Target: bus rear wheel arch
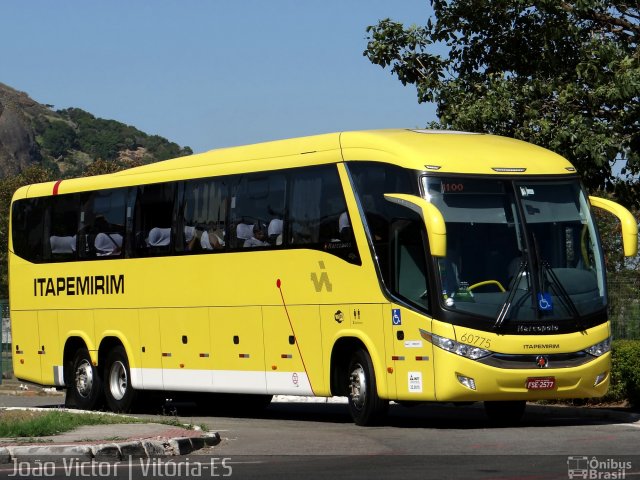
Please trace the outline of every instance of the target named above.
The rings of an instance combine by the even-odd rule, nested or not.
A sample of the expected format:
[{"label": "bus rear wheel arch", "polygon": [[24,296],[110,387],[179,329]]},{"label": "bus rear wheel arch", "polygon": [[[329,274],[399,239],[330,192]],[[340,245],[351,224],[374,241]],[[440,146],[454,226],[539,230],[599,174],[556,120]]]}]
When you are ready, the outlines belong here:
[{"label": "bus rear wheel arch", "polygon": [[103,376],[104,382],[104,395],[108,406],[111,411],[125,413],[132,409],[137,393],[131,385],[131,374],[127,355],[123,345],[114,345],[108,352],[104,364]]}]

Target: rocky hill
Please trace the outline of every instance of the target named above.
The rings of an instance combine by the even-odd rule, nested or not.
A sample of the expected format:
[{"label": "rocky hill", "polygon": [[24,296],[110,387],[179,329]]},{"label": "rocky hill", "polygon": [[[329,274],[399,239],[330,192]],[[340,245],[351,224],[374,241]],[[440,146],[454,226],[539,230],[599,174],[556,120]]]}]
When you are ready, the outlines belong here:
[{"label": "rocky hill", "polygon": [[190,147],[182,147],[160,136],[147,134],[135,128],[116,121],[97,118],[89,113],[77,108],[54,110],[51,105],[43,105],[30,98],[27,94],[0,83],[0,178],[16,175],[31,165],[39,164],[52,171],[57,177],[81,176],[90,164],[97,160],[116,163],[122,166],[132,166],[192,154]]}]

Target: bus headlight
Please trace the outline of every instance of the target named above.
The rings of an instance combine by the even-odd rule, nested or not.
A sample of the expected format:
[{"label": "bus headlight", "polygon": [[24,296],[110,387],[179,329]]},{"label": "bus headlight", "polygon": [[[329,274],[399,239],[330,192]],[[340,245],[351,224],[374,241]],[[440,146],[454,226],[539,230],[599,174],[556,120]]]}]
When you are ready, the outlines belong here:
[{"label": "bus headlight", "polygon": [[426,340],[430,342],[434,345],[442,349],[469,359],[476,360],[492,354],[493,352],[470,345],[461,343],[454,340],[431,333],[420,329],[421,336]]},{"label": "bus headlight", "polygon": [[584,350],[587,353],[593,356],[598,357],[610,351],[611,349],[611,337],[608,338]]}]

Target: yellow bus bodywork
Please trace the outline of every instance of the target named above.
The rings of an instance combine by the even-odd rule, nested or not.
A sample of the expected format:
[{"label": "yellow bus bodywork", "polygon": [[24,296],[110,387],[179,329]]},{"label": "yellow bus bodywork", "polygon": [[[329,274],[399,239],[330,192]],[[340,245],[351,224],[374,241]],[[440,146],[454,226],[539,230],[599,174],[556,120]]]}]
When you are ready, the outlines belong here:
[{"label": "yellow bus bodywork", "polygon": [[[419,333],[423,330],[460,341],[462,335],[485,338],[493,351],[511,354],[528,353],[522,345],[552,343],[558,347],[535,349],[540,354],[582,350],[608,337],[608,323],[580,333],[549,336],[503,336],[442,323],[403,305],[394,304],[382,293],[356,200],[342,162],[362,160],[388,162],[414,170],[435,169],[439,172],[505,175],[519,169],[521,175],[565,175],[575,171],[569,162],[556,154],[524,142],[485,135],[434,134],[403,130],[333,134],[218,150],[141,167],[109,175],[33,185],[19,189],[13,199],[48,196],[56,189],[59,194],[152,183],[330,163],[338,165],[362,265],[353,265],[324,252],[298,249],[46,264],[32,264],[14,255],[9,238],[11,312],[14,346],[14,371],[18,378],[45,385],[63,385],[63,348],[70,338],[82,339],[96,365],[101,344],[114,337],[124,345],[131,368],[133,388],[145,389],[314,395],[331,396],[331,365],[334,346],[347,337],[366,347],[374,365],[379,396],[384,399],[458,401],[554,397],[599,396],[607,390],[608,378],[595,387],[579,379],[591,379],[611,368],[609,353],[578,368],[554,370],[559,388],[549,392],[527,392],[523,379],[540,374],[539,370],[508,370],[491,367],[436,348]],[[122,294],[77,295],[77,277],[120,279],[123,275]],[[457,373],[476,379],[477,391],[464,387],[455,377]],[[395,324],[398,311],[401,323]]]}]

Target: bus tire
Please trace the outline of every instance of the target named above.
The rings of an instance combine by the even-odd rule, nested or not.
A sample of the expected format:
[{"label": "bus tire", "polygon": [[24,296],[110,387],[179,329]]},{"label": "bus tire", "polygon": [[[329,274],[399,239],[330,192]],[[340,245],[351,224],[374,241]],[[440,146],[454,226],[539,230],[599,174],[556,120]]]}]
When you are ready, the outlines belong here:
[{"label": "bus tire", "polygon": [[86,347],[81,347],[76,352],[72,360],[69,364],[70,368],[65,401],[65,405],[74,408],[85,410],[92,410],[97,408],[101,402],[102,398],[102,381],[100,377],[98,369],[93,365],[88,351]]},{"label": "bus tire", "polygon": [[378,396],[375,375],[371,359],[367,351],[362,349],[355,351],[350,360],[348,371],[348,403],[349,411],[355,424],[365,426],[377,424],[385,415],[388,408],[388,401],[382,399]]},{"label": "bus tire", "polygon": [[123,347],[118,345],[109,352],[106,359],[104,373],[104,392],[107,404],[111,411],[120,413],[129,412],[132,408],[136,397],[136,393],[131,384],[131,375],[127,356]]},{"label": "bus tire", "polygon": [[521,421],[526,407],[526,401],[485,401],[484,404],[485,412],[492,423],[501,426],[515,426]]}]

